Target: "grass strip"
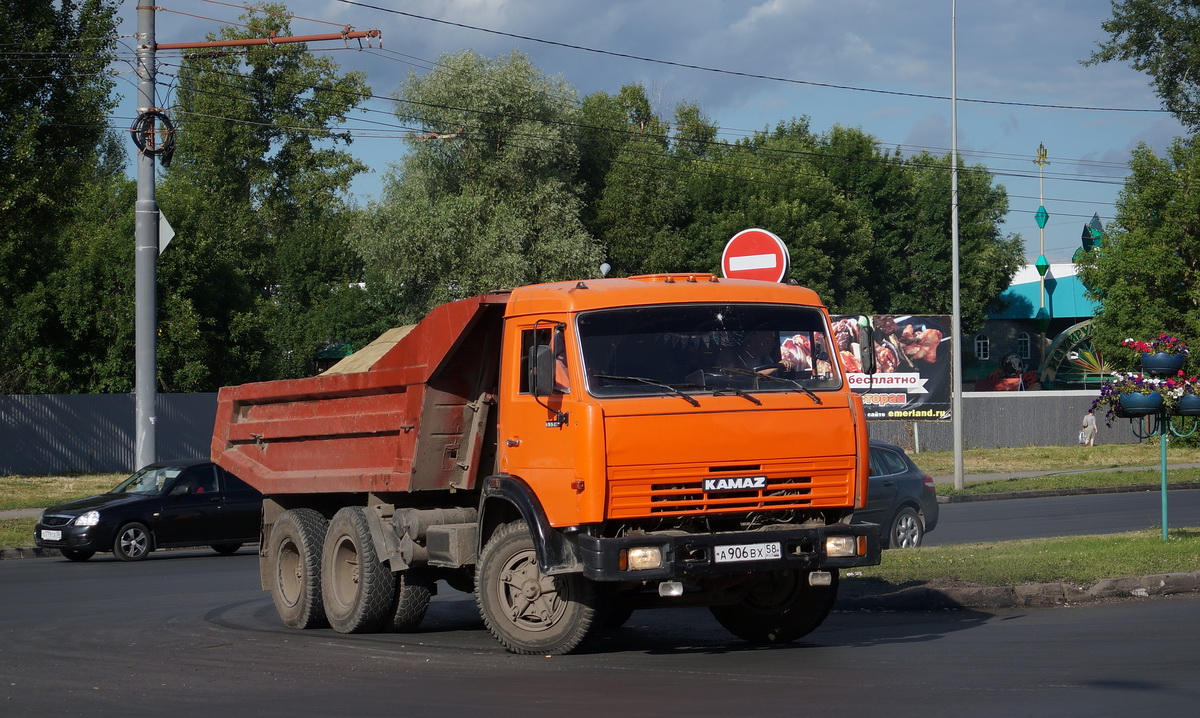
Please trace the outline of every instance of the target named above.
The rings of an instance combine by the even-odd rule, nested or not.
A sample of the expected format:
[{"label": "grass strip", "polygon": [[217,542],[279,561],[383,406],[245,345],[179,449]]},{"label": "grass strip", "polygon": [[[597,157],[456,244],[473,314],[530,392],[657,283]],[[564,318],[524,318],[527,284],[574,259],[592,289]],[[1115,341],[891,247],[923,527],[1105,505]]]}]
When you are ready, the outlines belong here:
[{"label": "grass strip", "polygon": [[854,571],[846,575],[881,579],[898,584],[910,581],[962,581],[995,586],[1013,586],[1026,583],[1063,582],[1089,585],[1106,578],[1200,571],[1200,529],[1178,529],[1168,531],[1168,540],[1163,541],[1160,529],[1117,534],[936,546],[884,551],[881,565]]},{"label": "grass strip", "polygon": [[[1157,489],[1161,484],[1161,469],[1143,470],[1096,471],[1050,474],[1034,477],[968,482],[961,491],[947,484],[937,484],[937,493],[943,496],[988,494],[1040,490],[1063,490],[1101,488],[1124,486],[1144,486],[1148,489]],[[1167,479],[1169,484],[1184,483],[1200,484],[1200,469],[1169,469]]]}]

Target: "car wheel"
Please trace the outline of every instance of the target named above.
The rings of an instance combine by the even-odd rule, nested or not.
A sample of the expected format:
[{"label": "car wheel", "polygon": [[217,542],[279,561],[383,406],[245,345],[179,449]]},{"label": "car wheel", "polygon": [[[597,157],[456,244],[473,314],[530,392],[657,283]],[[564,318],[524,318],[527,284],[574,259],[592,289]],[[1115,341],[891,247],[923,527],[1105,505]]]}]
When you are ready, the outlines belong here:
[{"label": "car wheel", "polygon": [[815,630],[824,620],[832,609],[838,589],[839,581],[837,570],[833,568],[831,584],[827,586],[813,586],[808,584],[808,572],[796,570],[775,571],[757,580],[744,598],[736,604],[711,606],[710,611],[721,625],[740,639],[757,644],[781,644],[791,642]]},{"label": "car wheel", "polygon": [[891,548],[907,548],[920,546],[923,540],[924,528],[922,520],[916,510],[910,506],[904,506],[894,515],[889,533],[889,544]]},{"label": "car wheel", "polygon": [[262,569],[265,573],[264,582],[269,588],[277,613],[287,628],[307,629],[326,625],[321,588],[321,570],[322,548],[327,529],[327,520],[313,509],[293,509],[283,512],[275,522],[269,535],[268,554]]},{"label": "car wheel", "polygon": [[94,551],[84,550],[60,549],[60,551],[65,558],[69,560],[78,562],[82,561],[86,561],[92,557],[95,553]]},{"label": "car wheel", "polygon": [[146,526],[140,523],[135,522],[124,525],[117,533],[113,546],[113,552],[116,558],[123,561],[136,561],[144,559],[152,551],[152,537]]},{"label": "car wheel", "polygon": [[238,551],[242,547],[242,543],[231,542],[227,543],[220,543],[211,545],[212,549],[219,554],[224,555],[230,555]]},{"label": "car wheel", "polygon": [[388,567],[379,560],[371,536],[364,508],[359,506],[341,508],[330,522],[323,546],[322,559],[321,587],[325,612],[331,626],[340,633],[370,632],[380,630],[389,616],[389,610],[393,609],[397,579]]},{"label": "car wheel", "polygon": [[577,574],[544,575],[540,570],[532,537],[525,520],[502,525],[483,546],[476,569],[476,601],[484,621],[492,635],[511,652],[519,654],[565,654],[575,649],[600,629],[602,617],[596,607],[597,595],[595,584]]}]

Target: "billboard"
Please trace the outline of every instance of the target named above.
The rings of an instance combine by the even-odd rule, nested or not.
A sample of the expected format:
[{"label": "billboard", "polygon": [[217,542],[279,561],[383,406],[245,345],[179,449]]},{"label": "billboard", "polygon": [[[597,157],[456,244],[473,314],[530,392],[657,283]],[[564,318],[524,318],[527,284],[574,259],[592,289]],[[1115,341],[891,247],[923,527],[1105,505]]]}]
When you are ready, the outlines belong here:
[{"label": "billboard", "polygon": [[[854,372],[852,366],[847,366],[851,388],[862,395],[868,419],[880,420],[948,421],[951,417],[951,373],[953,342],[950,316],[878,315],[872,317],[876,372],[873,376]],[[836,317],[834,321],[853,320],[857,317]]]}]

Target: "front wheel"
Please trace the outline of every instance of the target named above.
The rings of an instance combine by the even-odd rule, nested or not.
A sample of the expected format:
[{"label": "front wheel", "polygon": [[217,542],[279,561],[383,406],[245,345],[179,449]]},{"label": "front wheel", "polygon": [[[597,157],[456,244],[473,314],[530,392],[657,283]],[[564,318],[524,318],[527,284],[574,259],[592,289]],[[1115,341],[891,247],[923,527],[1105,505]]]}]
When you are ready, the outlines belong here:
[{"label": "front wheel", "polygon": [[118,532],[114,540],[113,551],[116,558],[123,561],[136,561],[145,559],[152,549],[152,542],[151,535],[147,527],[140,523],[134,522],[125,525]]},{"label": "front wheel", "polygon": [[795,570],[774,571],[757,581],[744,598],[736,604],[712,606],[710,610],[718,622],[737,637],[754,644],[779,644],[791,642],[815,630],[827,616],[833,607],[839,583],[837,570],[832,571],[832,580],[830,586],[812,586],[808,584],[809,572]]},{"label": "front wheel", "polygon": [[907,548],[920,546],[923,540],[924,528],[922,520],[916,510],[911,507],[907,506],[900,509],[895,515],[892,521],[888,536],[890,548]]},{"label": "front wheel", "polygon": [[540,570],[532,537],[525,521],[515,521],[499,528],[484,545],[476,569],[475,597],[481,614],[490,632],[509,651],[519,654],[566,654],[577,648],[601,626],[600,616],[596,608],[597,594],[594,584],[578,574],[546,575]]},{"label": "front wheel", "polygon": [[85,550],[60,549],[61,554],[68,560],[77,562],[86,561],[94,555],[95,551]]},{"label": "front wheel", "polygon": [[240,543],[228,542],[230,543],[219,543],[211,545],[212,550],[221,555],[231,555],[237,552],[241,548],[242,544]]},{"label": "front wheel", "polygon": [[382,629],[392,608],[398,580],[387,566],[379,560],[372,539],[363,506],[352,506],[340,509],[330,522],[324,543],[321,586],[326,616],[334,629],[341,633],[373,632]]}]

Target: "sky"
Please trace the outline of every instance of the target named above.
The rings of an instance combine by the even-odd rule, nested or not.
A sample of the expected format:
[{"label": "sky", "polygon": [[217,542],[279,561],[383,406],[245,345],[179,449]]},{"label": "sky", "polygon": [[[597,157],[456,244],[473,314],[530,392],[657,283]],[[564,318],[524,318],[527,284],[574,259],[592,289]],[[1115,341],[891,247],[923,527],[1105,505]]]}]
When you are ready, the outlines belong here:
[{"label": "sky", "polygon": [[[425,73],[442,54],[471,49],[490,57],[520,49],[547,75],[559,75],[584,95],[600,91],[615,93],[625,84],[642,83],[661,115],[669,117],[680,102],[695,103],[728,141],[804,116],[817,134],[837,125],[858,128],[876,138],[883,150],[950,152],[953,108],[957,108],[957,146],[967,165],[985,165],[1008,191],[1010,208],[1001,231],[1022,236],[1030,264],[1042,253],[1051,263],[1068,262],[1079,244],[1082,227],[1096,213],[1105,225],[1113,218],[1132,150],[1143,142],[1160,153],[1185,131],[1154,95],[1147,76],[1120,62],[1082,67],[1105,35],[1100,24],[1111,16],[1110,0],[930,0],[423,0],[291,0],[292,30],[298,36],[336,32],[345,25],[382,32],[382,46],[346,49],[340,41],[309,44],[309,50],[330,55],[344,71],[362,70],[375,96],[346,125],[356,137],[349,149],[374,170],[353,185],[357,200],[364,203],[379,197],[382,176],[403,154],[403,138],[388,98],[411,72]],[[157,43],[194,42],[240,20],[242,6],[222,0],[164,0],[156,17]],[[114,116],[114,126],[125,128],[135,115],[136,81],[126,62],[117,89],[125,96]],[[123,2],[120,33],[132,35],[136,27],[136,2]],[[169,75],[159,75],[159,104],[169,106]],[[1051,215],[1042,235],[1033,216],[1041,203]],[[1045,145],[1049,164],[1039,167],[1035,161],[1039,145]],[[957,70],[957,103],[952,103],[952,66]],[[159,61],[173,62],[179,55],[162,51]]]}]

